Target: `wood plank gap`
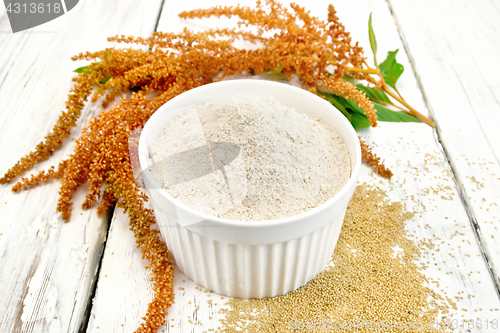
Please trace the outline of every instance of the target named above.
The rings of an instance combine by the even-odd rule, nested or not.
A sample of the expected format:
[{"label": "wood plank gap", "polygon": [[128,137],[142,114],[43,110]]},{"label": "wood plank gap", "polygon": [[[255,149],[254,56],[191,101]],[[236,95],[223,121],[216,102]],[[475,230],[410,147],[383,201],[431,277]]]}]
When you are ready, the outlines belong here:
[{"label": "wood plank gap", "polygon": [[[494,283],[497,296],[500,300],[500,276],[496,274],[492,266],[492,261],[488,252],[484,250],[482,244],[484,243],[479,224],[477,222],[477,218],[472,208],[471,208],[465,195],[466,192],[463,184],[460,180],[456,173],[457,167],[451,158],[447,148],[442,138],[440,128],[437,122],[433,132],[436,134],[439,145],[443,151],[451,170],[451,175],[457,187],[460,198],[463,204],[475,235],[482,256],[485,262],[491,277]],[[425,104],[428,109],[432,119],[435,119],[435,113],[431,104],[428,100],[427,94],[423,88],[423,84],[421,80],[420,74],[415,65],[415,60],[410,49],[398,19],[395,14],[390,0],[386,0],[389,9],[394,22],[397,27],[399,35],[410,63],[418,85],[423,97]]]},{"label": "wood plank gap", "polygon": [[158,27],[159,23],[163,10],[165,2],[165,0],[161,0],[160,11],[159,9],[158,15],[156,19],[156,21],[153,32],[157,32]]},{"label": "wood plank gap", "polygon": [[116,202],[110,207],[108,207],[108,223],[106,232],[106,236],[99,256],[99,263],[95,277],[95,279],[92,283],[91,289],[91,293],[89,293],[89,297],[87,302],[87,306],[84,313],[84,319],[81,325],[78,330],[78,333],[85,333],[87,330],[91,314],[92,307],[94,298],[96,294],[97,287],[97,283],[100,277],[101,269],[107,242],[110,229],[111,223],[114,213],[116,206]]}]

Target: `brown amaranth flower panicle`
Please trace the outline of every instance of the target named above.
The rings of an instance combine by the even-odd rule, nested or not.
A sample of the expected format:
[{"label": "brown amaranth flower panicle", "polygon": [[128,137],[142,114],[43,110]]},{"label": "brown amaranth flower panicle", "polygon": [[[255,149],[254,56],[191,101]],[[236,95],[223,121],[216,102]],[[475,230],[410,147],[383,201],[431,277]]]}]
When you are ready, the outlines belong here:
[{"label": "brown amaranth flower panicle", "polygon": [[143,259],[148,260],[150,269],[152,273],[152,277],[154,296],[153,300],[149,303],[147,312],[140,326],[135,333],[157,332],[160,327],[166,323],[167,310],[172,304],[174,295],[173,286],[173,268],[169,260],[169,252],[166,245],[161,239],[158,230],[154,227],[155,219],[152,210],[144,208],[144,202],[146,198],[142,195],[133,178],[126,181],[123,180],[122,174],[112,171],[107,174],[108,187],[110,192],[123,199],[117,203],[118,207],[123,208],[130,218],[130,227],[133,232],[136,239],[137,246],[140,247]]},{"label": "brown amaranth flower panicle", "polygon": [[172,90],[149,99],[144,92],[136,92],[128,99],[124,99],[110,109],[101,113],[98,118],[94,118],[82,131],[82,135],[76,140],[74,152],[69,158],[61,163],[58,170],[51,169],[48,173],[32,177],[32,181],[24,180],[14,186],[25,189],[53,177],[62,178],[58,208],[64,220],[68,220],[71,212],[71,199],[75,190],[83,183],[90,182],[90,192],[83,206],[87,208],[99,198],[101,185],[105,184],[106,190],[97,209],[100,214],[119,197],[121,199],[116,206],[123,208],[130,218],[130,227],[135,236],[144,258],[149,261],[155,295],[153,300],[150,304],[144,320],[137,332],[150,332],[158,330],[165,322],[166,311],[170,306],[173,299],[173,269],[169,262],[168,251],[154,227],[154,217],[152,211],[144,208],[143,202],[148,199],[136,185],[128,155],[128,138],[133,128],[144,125],[152,113],[178,92]]},{"label": "brown amaranth flower panicle", "polygon": [[67,160],[64,160],[59,163],[57,171],[53,165],[46,171],[44,170],[40,171],[38,175],[31,175],[29,179],[24,177],[12,187],[12,191],[17,192],[23,190],[27,190],[30,188],[35,187],[43,183],[47,182],[51,179],[57,178],[61,178],[64,172],[64,170],[67,164]]},{"label": "brown amaranth flower panicle", "polygon": [[[358,90],[348,82],[342,81],[342,77],[347,74],[359,80],[365,80],[373,84],[378,84],[373,77],[363,71],[363,66],[367,67],[362,48],[357,44],[351,45],[352,40],[345,28],[339,21],[333,6],[329,7],[328,23],[323,22],[312,16],[305,9],[294,4],[291,5],[292,11],[285,8],[280,4],[271,0],[266,2],[266,6],[259,2],[256,9],[238,6],[232,7],[223,7],[219,6],[207,9],[184,12],[178,15],[183,18],[206,18],[212,16],[219,17],[226,16],[239,18],[238,26],[255,26],[258,30],[258,35],[253,35],[245,31],[244,37],[241,32],[233,30],[229,34],[232,38],[253,39],[260,37],[259,42],[260,47],[255,50],[244,50],[244,57],[247,68],[243,69],[259,74],[269,69],[276,69],[282,66],[283,72],[289,76],[293,73],[297,74],[305,84],[322,90],[326,89],[333,93],[352,99],[364,110],[372,126],[377,126],[376,112],[365,94]],[[200,41],[199,47],[203,47],[204,42]],[[225,75],[234,73],[226,73],[222,67]],[[271,36],[265,37],[266,32]]]},{"label": "brown amaranth flower panicle", "polygon": [[144,203],[147,199],[136,184],[129,158],[128,138],[133,129],[143,125],[154,111],[173,96],[167,93],[160,94],[151,99],[146,98],[145,92],[136,92],[128,99],[123,99],[109,110],[100,114],[98,118],[93,119],[83,130],[81,136],[76,142],[74,153],[69,157],[61,182],[60,197],[57,209],[62,212],[64,220],[70,218],[72,194],[80,184],[87,181],[91,184],[90,188],[91,192],[84,205],[90,205],[98,199],[100,186],[105,183],[105,191],[97,211],[103,213],[106,206],[120,198],[117,203],[117,207],[123,208],[129,219],[130,228],[133,232],[144,259],[148,260],[152,276],[154,299],[148,306],[148,310],[137,332],[155,332],[164,324],[167,311],[173,300],[173,269],[169,261],[168,250],[164,242],[160,239],[158,230],[154,227],[155,220],[152,211],[144,207]]},{"label": "brown amaranth flower panicle", "polygon": [[81,76],[73,78],[75,84],[71,90],[66,103],[66,111],[62,112],[52,130],[45,138],[44,140],[37,144],[36,149],[20,159],[13,167],[8,170],[0,180],[0,184],[7,184],[30,169],[39,162],[46,160],[52,155],[55,150],[62,146],[63,141],[69,136],[72,128],[76,126],[76,122],[80,115],[85,102],[90,94],[92,90],[93,81]]},{"label": "brown amaranth flower panicle", "polygon": [[362,159],[366,164],[372,168],[374,172],[375,172],[381,176],[390,179],[394,174],[388,169],[385,166],[376,155],[372,152],[372,148],[367,144],[359,137],[360,142],[362,155]]},{"label": "brown amaranth flower panicle", "polygon": [[[120,173],[123,180],[134,179],[129,155],[128,138],[134,128],[143,126],[152,114],[172,96],[167,92],[159,95],[152,99],[148,99],[145,92],[133,93],[130,99],[122,99],[108,111],[101,113],[99,117],[94,119],[82,130],[82,134],[76,141],[74,152],[69,158],[61,181],[60,196],[57,209],[62,213],[64,220],[69,220],[72,204],[71,200],[74,192],[80,185],[86,182],[90,182],[89,193],[83,206],[88,208],[98,199],[102,185],[107,183],[106,173],[119,167]],[[113,192],[107,191],[111,195],[118,198]]]}]

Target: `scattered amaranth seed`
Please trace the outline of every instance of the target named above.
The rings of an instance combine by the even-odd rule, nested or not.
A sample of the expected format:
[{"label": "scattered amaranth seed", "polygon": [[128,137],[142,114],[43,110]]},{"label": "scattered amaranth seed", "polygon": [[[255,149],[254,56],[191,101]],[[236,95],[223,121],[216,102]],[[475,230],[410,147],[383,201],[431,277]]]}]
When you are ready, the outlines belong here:
[{"label": "scattered amaranth seed", "polygon": [[[221,313],[225,314],[220,331],[226,333],[241,331],[264,332],[294,332],[294,323],[317,323],[327,319],[331,324],[362,320],[369,322],[390,322],[394,323],[420,322],[424,325],[419,332],[440,332],[429,326],[429,323],[434,323],[442,314],[446,315],[451,307],[456,309],[455,303],[449,298],[440,294],[426,286],[426,278],[422,272],[423,268],[416,262],[421,253],[422,249],[409,239],[405,227],[405,221],[414,215],[406,212],[402,203],[391,203],[386,200],[382,191],[362,185],[358,186],[348,207],[341,233],[332,260],[325,270],[303,287],[284,295],[271,298],[246,300],[238,299],[230,299],[227,304],[229,309],[221,309]],[[358,332],[355,327],[346,327],[345,332]],[[400,248],[398,255],[394,256],[394,247]],[[440,321],[443,328],[445,322]]]}]

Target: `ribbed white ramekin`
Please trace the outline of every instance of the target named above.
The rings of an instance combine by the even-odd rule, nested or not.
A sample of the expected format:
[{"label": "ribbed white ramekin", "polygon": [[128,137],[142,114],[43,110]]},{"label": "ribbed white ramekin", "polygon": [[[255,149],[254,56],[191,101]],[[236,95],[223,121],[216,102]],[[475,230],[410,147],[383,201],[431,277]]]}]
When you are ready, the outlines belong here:
[{"label": "ribbed white ramekin", "polygon": [[[145,185],[153,204],[156,218],[162,235],[180,270],[188,277],[201,286],[227,296],[245,298],[258,298],[275,296],[286,293],[304,285],[324,268],[332,254],[339,235],[346,209],[355,187],[361,160],[361,150],[356,133],[345,117],[327,101],[305,90],[277,82],[256,80],[236,80],[214,83],[193,89],[174,98],[159,109],[148,121],[142,132],[139,143],[139,158]],[[240,221],[217,218],[194,210],[171,197],[155,180],[148,168],[150,162],[147,146],[157,138],[167,123],[178,114],[185,111],[188,106],[202,104],[235,94],[245,94],[266,97],[273,97],[280,103],[313,117],[320,118],[334,127],[347,145],[351,161],[351,178],[338,194],[323,204],[304,213],[287,218],[267,221]]]}]

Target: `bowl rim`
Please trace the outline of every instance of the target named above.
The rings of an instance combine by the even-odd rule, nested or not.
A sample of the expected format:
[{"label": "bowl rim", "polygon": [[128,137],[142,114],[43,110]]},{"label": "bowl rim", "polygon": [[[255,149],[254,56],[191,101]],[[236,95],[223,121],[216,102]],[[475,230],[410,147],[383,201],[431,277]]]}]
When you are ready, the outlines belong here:
[{"label": "bowl rim", "polygon": [[[276,227],[307,219],[312,217],[340,201],[355,184],[361,167],[361,149],[357,134],[351,124],[340,111],[331,104],[322,98],[304,89],[280,82],[257,79],[237,79],[235,80],[230,80],[214,82],[193,88],[176,96],[158,108],[145,124],[140,136],[138,148],[139,161],[143,176],[148,178],[148,181],[158,186],[156,192],[164,197],[175,205],[198,218],[200,222],[193,223],[187,227],[193,226],[203,221],[207,221],[229,227],[244,228]],[[293,92],[303,94],[308,98],[317,99],[333,112],[338,112],[341,116],[341,125],[348,127],[348,132],[355,138],[354,142],[356,151],[354,153],[355,158],[354,167],[351,158],[351,173],[348,180],[341,189],[332,197],[321,204],[305,212],[288,217],[270,220],[238,220],[221,218],[201,212],[186,205],[173,197],[155,181],[148,167],[142,167],[148,165],[144,153],[141,153],[141,147],[146,146],[146,141],[144,133],[148,132],[149,128],[156,118],[162,115],[161,110],[165,108],[170,103],[185,98],[191,94],[207,89],[215,89],[215,86],[222,88],[226,85],[234,85],[244,84],[269,85],[269,89],[278,85],[280,88],[289,89]],[[344,142],[346,140],[341,136]]]}]

